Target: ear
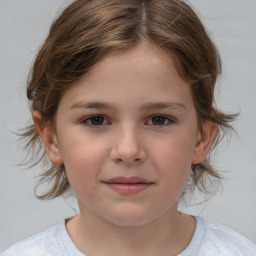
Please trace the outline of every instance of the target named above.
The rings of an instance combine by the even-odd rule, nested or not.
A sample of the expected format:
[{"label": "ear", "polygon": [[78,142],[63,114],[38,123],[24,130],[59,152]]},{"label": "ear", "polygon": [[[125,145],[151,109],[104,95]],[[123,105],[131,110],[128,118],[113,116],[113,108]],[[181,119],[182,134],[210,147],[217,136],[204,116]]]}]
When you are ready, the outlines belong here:
[{"label": "ear", "polygon": [[216,125],[214,122],[210,121],[206,121],[202,124],[202,128],[198,135],[198,138],[194,152],[193,158],[192,160],[192,164],[196,164],[201,163],[205,160],[208,153],[211,147],[214,137],[216,133]]},{"label": "ear", "polygon": [[52,164],[56,165],[60,165],[63,164],[63,160],[61,156],[59,147],[56,133],[53,128],[53,127],[43,121],[42,117],[40,112],[36,111],[33,111],[32,116],[34,123],[37,128],[40,135],[43,141],[46,152],[47,155]]}]

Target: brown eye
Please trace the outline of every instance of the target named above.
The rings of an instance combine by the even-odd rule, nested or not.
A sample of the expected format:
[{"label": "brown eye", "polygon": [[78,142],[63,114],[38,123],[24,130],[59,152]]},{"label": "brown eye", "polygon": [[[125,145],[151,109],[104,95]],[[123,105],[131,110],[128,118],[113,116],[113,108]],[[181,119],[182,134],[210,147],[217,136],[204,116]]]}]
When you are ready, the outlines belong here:
[{"label": "brown eye", "polygon": [[150,125],[160,126],[169,125],[167,124],[174,122],[171,119],[164,116],[155,116],[151,118],[149,122]]},{"label": "brown eye", "polygon": [[98,126],[103,125],[107,123],[107,120],[102,116],[93,116],[91,117],[90,117],[84,120],[83,123],[85,123],[90,126]]},{"label": "brown eye", "polygon": [[155,125],[163,125],[165,122],[166,118],[162,116],[157,116],[152,118],[152,123]]}]

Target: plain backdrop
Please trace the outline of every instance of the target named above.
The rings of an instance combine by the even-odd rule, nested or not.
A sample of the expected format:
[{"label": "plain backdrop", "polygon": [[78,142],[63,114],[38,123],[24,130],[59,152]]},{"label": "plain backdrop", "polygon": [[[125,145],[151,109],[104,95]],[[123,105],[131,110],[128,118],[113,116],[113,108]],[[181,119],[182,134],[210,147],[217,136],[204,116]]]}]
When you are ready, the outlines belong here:
[{"label": "plain backdrop", "polygon": [[[59,0],[32,0],[12,1],[0,0],[0,84],[1,88],[0,99],[0,164],[0,252],[15,242],[54,225],[66,217],[76,214],[76,205],[74,197],[67,200],[59,199],[41,202],[34,197],[35,176],[41,171],[39,167],[29,170],[24,170],[17,164],[23,159],[24,155],[17,140],[17,136],[13,133],[26,124],[30,116],[25,94],[26,77],[35,55],[46,35],[53,19],[69,1]],[[217,45],[222,56],[224,68],[223,75],[219,80],[216,94],[218,106],[228,112],[241,112],[238,121],[234,124],[239,136],[234,135],[229,145],[223,144],[216,150],[215,165],[224,173],[227,178],[223,183],[223,190],[206,204],[187,208],[186,211],[192,214],[199,214],[210,220],[217,221],[236,230],[256,242],[256,168],[254,163],[256,156],[256,104],[255,100],[256,90],[256,14],[256,0],[251,0],[191,0],[192,5],[198,10],[213,39]]]}]

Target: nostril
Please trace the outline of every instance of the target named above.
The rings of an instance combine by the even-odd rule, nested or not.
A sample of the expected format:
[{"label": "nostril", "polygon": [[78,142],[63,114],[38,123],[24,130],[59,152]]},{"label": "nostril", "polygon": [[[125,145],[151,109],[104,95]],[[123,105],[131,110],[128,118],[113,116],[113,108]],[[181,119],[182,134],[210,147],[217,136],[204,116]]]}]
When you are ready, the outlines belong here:
[{"label": "nostril", "polygon": [[137,164],[141,162],[142,159],[140,158],[131,158],[127,159],[129,158],[124,159],[120,158],[115,159],[118,160],[115,162],[121,163],[128,164],[126,165],[131,165],[137,163]]},{"label": "nostril", "polygon": [[126,143],[119,143],[113,147],[110,152],[110,159],[117,163],[123,163],[127,165],[138,164],[142,163],[145,159],[146,157],[146,153],[145,153],[143,148],[139,145],[130,144],[132,145],[130,145]]}]

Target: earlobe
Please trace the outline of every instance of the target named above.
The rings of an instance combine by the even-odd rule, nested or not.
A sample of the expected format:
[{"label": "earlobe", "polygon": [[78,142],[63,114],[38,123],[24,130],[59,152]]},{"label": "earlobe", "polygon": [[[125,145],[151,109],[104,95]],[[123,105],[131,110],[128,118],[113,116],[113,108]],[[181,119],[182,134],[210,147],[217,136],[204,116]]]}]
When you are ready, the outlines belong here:
[{"label": "earlobe", "polygon": [[201,163],[205,160],[208,153],[210,149],[213,142],[214,137],[216,133],[216,130],[217,128],[215,123],[211,121],[205,121],[202,125],[202,130],[200,131],[199,138],[196,145],[194,152],[193,158],[192,160],[192,164],[197,164]]},{"label": "earlobe", "polygon": [[48,157],[52,164],[56,165],[60,165],[63,164],[63,160],[61,156],[57,138],[56,133],[52,127],[48,124],[45,123],[42,118],[41,113],[37,111],[33,111],[32,116],[34,123],[37,128],[40,135],[43,141],[46,153]]}]

